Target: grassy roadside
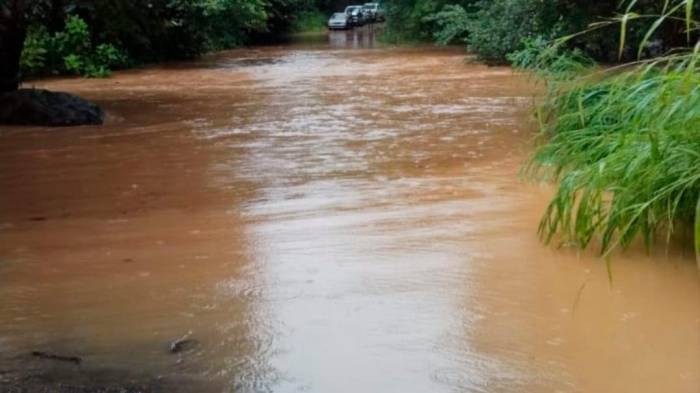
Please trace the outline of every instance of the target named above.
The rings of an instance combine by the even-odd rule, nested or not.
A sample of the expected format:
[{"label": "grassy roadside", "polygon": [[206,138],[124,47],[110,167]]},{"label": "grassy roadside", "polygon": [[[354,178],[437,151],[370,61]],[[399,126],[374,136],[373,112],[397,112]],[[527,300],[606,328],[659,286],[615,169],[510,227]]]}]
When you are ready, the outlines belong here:
[{"label": "grassy roadside", "polygon": [[328,16],[319,11],[308,11],[300,13],[293,23],[292,25],[291,32],[297,34],[314,33],[325,32]]},{"label": "grassy roadside", "polygon": [[[513,56],[514,65],[535,71],[548,85],[548,93],[537,111],[540,127],[535,151],[526,168],[526,173],[535,179],[556,182],[557,190],[541,222],[539,231],[546,243],[557,239],[580,248],[599,243],[604,257],[615,249],[627,247],[641,237],[648,249],[659,243],[669,244],[676,237],[695,250],[700,268],[700,42],[693,42],[691,30],[688,35],[690,48],[654,58],[605,69],[598,68],[578,54],[559,49],[566,38],[550,46],[534,45]],[[683,7],[687,1],[676,1],[651,27],[656,28],[666,20],[684,18],[693,31],[699,23]],[[634,16],[630,8],[628,15],[610,23],[621,23],[621,49],[624,45],[625,21]]]}]

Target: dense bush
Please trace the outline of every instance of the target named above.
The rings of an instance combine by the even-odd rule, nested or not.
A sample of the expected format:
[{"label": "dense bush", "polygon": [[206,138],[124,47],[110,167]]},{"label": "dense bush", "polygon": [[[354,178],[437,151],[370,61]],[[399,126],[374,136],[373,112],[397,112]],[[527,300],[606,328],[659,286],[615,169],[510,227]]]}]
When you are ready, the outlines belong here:
[{"label": "dense bush", "polygon": [[46,72],[48,68],[47,65],[50,48],[51,37],[43,26],[33,26],[29,30],[25,41],[20,64],[23,75],[38,75]]},{"label": "dense bush", "polygon": [[[129,55],[139,62],[146,62],[173,59],[187,59],[207,51],[242,44],[250,32],[267,28],[268,11],[265,7],[269,4],[264,1],[242,0],[151,0],[146,3],[139,0],[104,0],[98,1],[72,0],[69,6],[59,7],[52,12],[57,15],[68,13],[81,16],[93,29],[94,40],[111,43],[128,51]],[[51,28],[53,23],[49,20],[41,23]]]},{"label": "dense bush", "polygon": [[[525,41],[542,37],[548,39],[587,30],[587,34],[577,36],[566,43],[571,48],[578,48],[595,59],[609,62],[619,60],[619,31],[612,24],[603,22],[624,13],[619,1],[554,0],[386,0],[387,18],[386,40],[392,41],[433,40],[440,44],[453,44],[466,42],[470,50],[483,60],[490,63],[507,63],[507,55],[523,48]],[[626,29],[626,46],[622,52],[624,60],[631,60],[637,57],[637,48],[654,22],[650,15],[661,13],[667,2],[656,0],[638,0],[633,2],[635,12],[628,15],[630,20]],[[653,56],[683,44],[683,22],[677,19],[671,23],[662,24],[642,51],[643,56]],[[700,13],[700,2],[689,1],[688,7]]]},{"label": "dense bush", "polygon": [[478,55],[480,59],[492,63],[504,62],[508,54],[522,48],[523,40],[530,39],[544,35],[551,36],[558,33],[561,29],[557,27],[559,16],[556,10],[556,0],[543,0],[539,1],[525,0],[490,0],[480,2],[478,11],[471,16],[467,41],[469,45],[469,49]]},{"label": "dense bush", "polygon": [[[473,6],[478,0],[460,0],[456,1],[444,0],[387,0],[384,4],[387,20],[383,39],[391,42],[431,40],[435,38],[444,42],[450,34],[450,30],[459,30],[458,26],[452,27],[449,23],[454,22],[458,25],[463,21],[459,18],[460,8],[466,12],[472,12],[476,10]],[[452,41],[461,38],[462,33],[449,38]]]},{"label": "dense bush", "polygon": [[472,21],[468,12],[460,5],[447,4],[439,12],[429,15],[423,19],[427,22],[432,22],[435,27],[433,34],[434,40],[440,45],[445,45],[466,42]]},{"label": "dense bush", "polygon": [[326,23],[328,19],[325,14],[317,10],[307,11],[300,13],[292,23],[291,32],[312,32],[323,31],[326,27]]},{"label": "dense bush", "polygon": [[108,76],[114,67],[122,67],[128,64],[128,57],[124,52],[111,44],[105,43],[94,45],[86,22],[77,16],[68,16],[63,29],[51,35],[44,26],[38,25],[34,26],[29,30],[21,60],[21,70],[26,75],[43,75],[51,73],[70,73],[94,77]]},{"label": "dense bush", "polygon": [[535,38],[526,38],[521,42],[522,49],[512,52],[506,56],[508,60],[515,68],[529,71],[534,73],[546,80],[553,78],[558,79],[563,79],[574,78],[591,69],[596,65],[595,61],[578,48],[571,49],[540,36]]},{"label": "dense bush", "polygon": [[24,76],[63,73],[73,73],[94,76],[108,75],[111,68],[138,63],[191,58],[208,51],[234,47],[246,42],[253,36],[264,34],[279,34],[298,27],[318,26],[320,20],[315,0],[152,0],[145,2],[138,0],[69,0],[65,1],[37,0],[26,8],[28,31],[21,63]]},{"label": "dense bush", "polygon": [[434,40],[440,44],[467,43],[470,49],[483,60],[492,63],[501,63],[506,61],[506,55],[522,47],[522,40],[539,36],[552,36],[561,30],[560,26],[563,22],[563,13],[568,12],[560,9],[561,0],[543,0],[539,1],[521,0],[388,0],[386,4],[387,14],[387,28],[385,33],[390,41],[411,40]]}]

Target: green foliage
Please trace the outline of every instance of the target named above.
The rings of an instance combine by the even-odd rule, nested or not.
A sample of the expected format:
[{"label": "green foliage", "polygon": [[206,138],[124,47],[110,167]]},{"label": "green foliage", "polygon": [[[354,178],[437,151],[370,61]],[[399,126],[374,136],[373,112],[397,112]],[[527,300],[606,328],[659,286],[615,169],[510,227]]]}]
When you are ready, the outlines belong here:
[{"label": "green foliage", "polygon": [[[662,23],[649,16],[673,9],[670,2],[657,0],[613,1],[563,0],[386,0],[387,26],[384,39],[388,41],[414,41],[433,40],[439,44],[450,44],[467,42],[469,49],[485,62],[494,64],[507,63],[508,55],[524,48],[525,42],[540,37],[551,39],[558,36],[574,35],[565,45],[570,49],[577,48],[587,55],[597,60],[609,62],[634,59],[638,55],[645,57],[652,57],[682,45],[687,37],[696,35],[697,30],[683,21],[682,14],[697,14],[700,10],[700,1],[685,1],[677,9],[679,15],[665,21],[673,23]],[[634,5],[634,10],[621,13],[617,6],[621,3]],[[620,35],[624,37],[625,45],[620,45]],[[620,22],[624,22],[625,28],[619,29]],[[576,34],[584,30],[587,34]],[[690,27],[687,33],[682,29]]]},{"label": "green foliage", "polygon": [[550,37],[560,30],[565,13],[568,16],[568,8],[560,9],[565,0],[460,0],[456,1],[442,0],[389,0],[386,5],[387,11],[387,34],[394,40],[420,40],[433,39],[440,45],[467,42],[470,50],[476,53],[481,60],[491,63],[505,63],[507,54],[522,48],[521,43],[523,39],[545,36]]},{"label": "green foliage", "polygon": [[52,38],[44,26],[35,25],[29,29],[20,61],[20,66],[24,74],[29,75],[38,75],[45,71],[47,63],[47,58],[49,54],[49,48]]},{"label": "green foliage", "polygon": [[436,27],[433,33],[434,41],[440,45],[446,45],[456,43],[462,43],[466,41],[470,28],[470,20],[468,12],[461,6],[448,4],[443,7],[439,12],[429,15],[423,19],[427,22],[432,22]]},{"label": "green foliage", "polygon": [[328,20],[327,16],[319,11],[306,11],[299,14],[296,18],[292,24],[291,31],[296,33],[307,32],[314,32],[325,31],[326,25],[327,20]]},{"label": "green foliage", "polygon": [[53,34],[49,34],[46,28],[40,25],[33,26],[29,29],[28,34],[20,63],[23,74],[27,76],[63,73],[68,73],[93,77],[102,77],[109,76],[113,67],[122,67],[128,65],[129,60],[126,54],[113,45],[104,43],[94,46],[87,23],[80,16],[71,15],[66,18],[64,28]]},{"label": "green foliage", "polygon": [[[600,242],[602,253],[607,254],[618,247],[627,247],[640,236],[649,248],[660,234],[668,242],[672,236],[695,230],[695,247],[700,241],[700,62],[700,42],[693,50],[676,53],[603,71],[593,69],[573,79],[570,74],[553,72],[548,74],[549,93],[537,112],[541,126],[540,143],[526,170],[537,178],[558,181],[558,188],[540,225],[540,234],[549,242],[558,235],[582,249],[595,240]],[[662,21],[684,17],[686,0],[669,2],[665,13],[656,18]],[[616,19],[621,32],[627,30],[629,18],[620,17]],[[537,64],[522,53],[516,60],[525,65]],[[697,22],[689,19],[684,25],[696,28]],[[626,41],[622,38],[620,47],[626,47]],[[570,36],[556,45],[574,38]],[[546,64],[535,67],[546,68]]]},{"label": "green foliage", "polygon": [[99,45],[95,48],[94,57],[94,63],[100,65],[105,65],[111,67],[124,67],[129,65],[129,59],[127,54],[123,51],[111,44],[104,43]]},{"label": "green foliage", "polygon": [[72,73],[93,76],[107,76],[112,69],[140,63],[176,59],[189,59],[208,51],[234,47],[248,42],[252,36],[264,34],[279,34],[290,29],[293,23],[303,23],[305,27],[318,24],[319,16],[316,10],[317,0],[150,0],[146,2],[139,0],[104,1],[82,0],[68,0],[62,1],[36,0],[25,4],[25,19],[29,26],[22,63],[22,72],[25,77],[49,74]]},{"label": "green foliage", "polygon": [[[241,45],[247,40],[249,32],[258,31],[268,31],[268,23],[271,17],[269,10],[269,3],[261,0],[246,1],[242,0],[200,0],[198,1],[183,1],[183,3],[191,3],[184,7],[187,11],[181,26],[192,26],[187,34],[194,42],[190,42],[187,57],[200,54],[207,51],[225,49]],[[166,58],[178,58],[178,54],[167,54]]]},{"label": "green foliage", "polygon": [[700,198],[698,198],[698,201],[695,214],[695,246],[696,258],[699,269],[700,267]]},{"label": "green foliage", "polygon": [[[384,4],[387,21],[383,39],[390,42],[403,42],[432,40],[436,37],[443,37],[442,42],[449,37],[451,29],[456,33],[459,29],[458,25],[462,21],[459,17],[460,10],[453,6],[457,6],[469,13],[474,10],[473,6],[478,0],[460,0],[456,1],[444,0],[388,0]],[[455,41],[463,37],[460,33],[454,37]],[[451,21],[457,22],[457,26],[448,26]]]},{"label": "green foliage", "polygon": [[510,62],[513,67],[520,69],[537,71],[542,70],[547,72],[551,69],[550,64],[558,58],[561,54],[560,47],[552,45],[550,41],[541,36],[534,38],[527,38],[522,40],[522,49],[513,52],[506,55],[506,59]]},{"label": "green foliage", "polygon": [[91,39],[89,29],[87,24],[81,17],[74,15],[70,15],[66,18],[64,30],[56,33],[53,38],[53,46],[58,53],[69,54],[81,54],[91,50]]},{"label": "green foliage", "polygon": [[477,54],[480,59],[488,63],[504,63],[508,54],[523,48],[523,40],[532,39],[538,36],[551,36],[556,34],[559,15],[556,10],[556,0],[533,1],[529,0],[493,0],[479,2],[480,9],[471,16],[468,38],[469,49]]},{"label": "green foliage", "polygon": [[76,54],[70,54],[64,57],[64,63],[65,69],[69,72],[76,74],[80,74],[84,70],[86,66],[81,56]]},{"label": "green foliage", "polygon": [[522,41],[522,49],[516,51],[507,55],[506,58],[515,68],[530,71],[535,73],[539,76],[546,80],[557,79],[566,79],[575,77],[589,69],[595,65],[594,60],[587,56],[583,51],[578,48],[570,49],[539,36],[535,38],[527,38]]}]

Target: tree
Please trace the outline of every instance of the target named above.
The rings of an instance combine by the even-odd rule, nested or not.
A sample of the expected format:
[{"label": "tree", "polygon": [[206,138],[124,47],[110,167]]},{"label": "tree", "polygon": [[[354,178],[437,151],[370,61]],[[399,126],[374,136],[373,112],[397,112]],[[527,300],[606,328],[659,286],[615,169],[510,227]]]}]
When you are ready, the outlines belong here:
[{"label": "tree", "polygon": [[47,15],[52,8],[53,4],[53,0],[0,0],[0,60],[0,93],[14,91],[18,89],[20,80],[19,76],[21,56],[27,32],[27,27],[30,21],[43,15]]},{"label": "tree", "polygon": [[21,55],[26,34],[26,28],[24,22],[25,11],[27,6],[25,1],[19,0],[8,0],[0,2],[0,58],[3,59],[0,63],[0,93],[17,90],[19,83],[19,67]]}]

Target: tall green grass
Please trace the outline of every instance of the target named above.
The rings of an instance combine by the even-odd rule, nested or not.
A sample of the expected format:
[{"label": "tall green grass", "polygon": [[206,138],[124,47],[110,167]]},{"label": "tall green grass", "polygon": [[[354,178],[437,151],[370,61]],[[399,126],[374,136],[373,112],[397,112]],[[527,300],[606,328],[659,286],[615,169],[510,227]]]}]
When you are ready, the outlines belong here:
[{"label": "tall green grass", "polygon": [[[539,66],[539,74],[548,82],[548,94],[537,110],[540,126],[537,147],[525,171],[538,179],[545,179],[557,182],[558,188],[541,221],[539,232],[546,242],[557,239],[584,249],[593,243],[600,245],[602,254],[606,256],[615,249],[627,247],[641,237],[649,249],[659,240],[668,244],[672,238],[694,233],[694,246],[700,268],[700,42],[689,41],[697,36],[698,22],[692,18],[692,0],[667,0],[663,14],[656,16],[642,45],[650,39],[661,24],[670,20],[683,20],[688,34],[688,49],[680,49],[664,56],[611,68],[587,67],[585,71],[578,70],[572,79],[571,72],[558,72],[556,67]],[[631,20],[647,17],[633,13],[636,0],[628,1],[625,14],[606,24],[619,24],[621,53],[625,46],[625,33]],[[541,52],[542,59],[552,61],[552,56],[570,36]],[[521,54],[520,63],[526,63],[532,58]],[[596,30],[607,23],[601,23],[591,27]]]}]

